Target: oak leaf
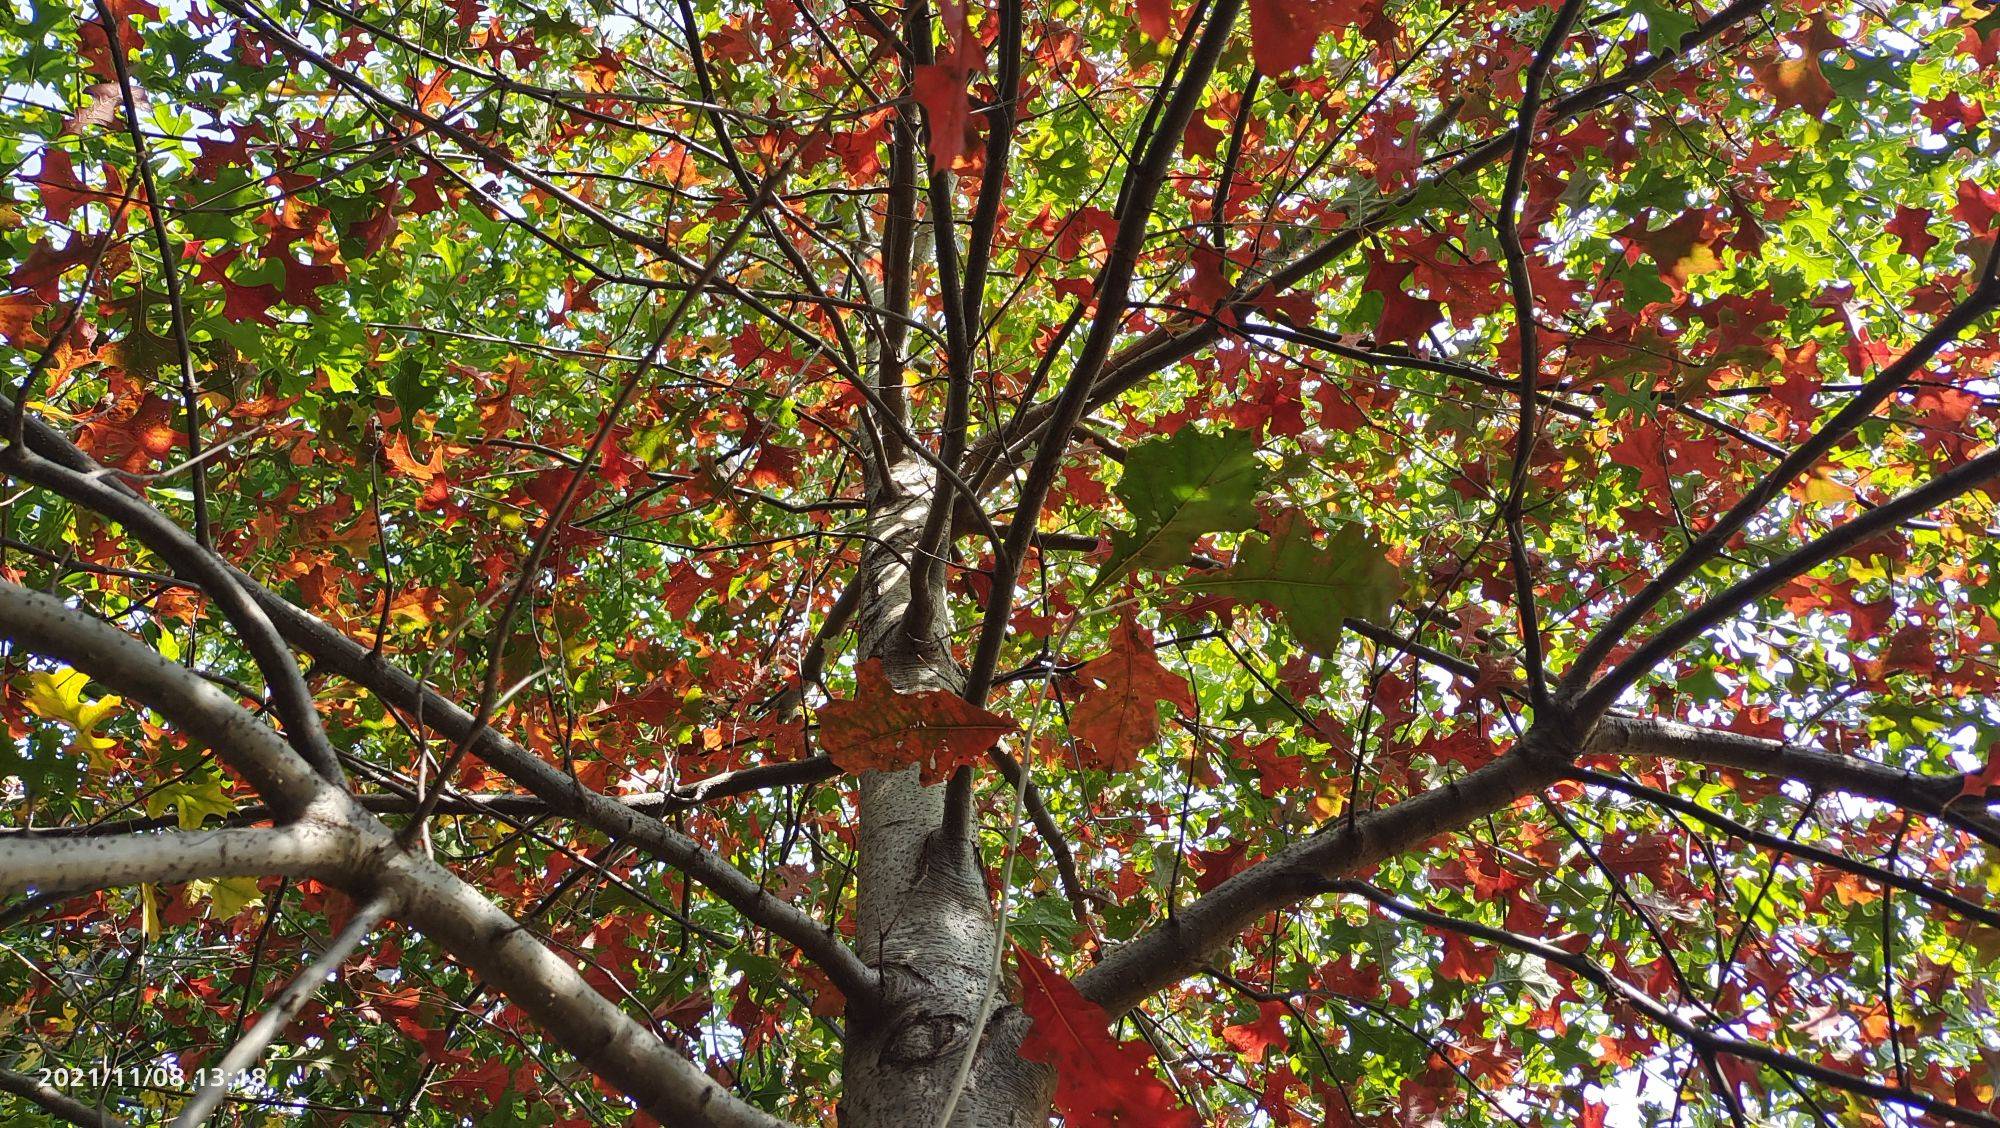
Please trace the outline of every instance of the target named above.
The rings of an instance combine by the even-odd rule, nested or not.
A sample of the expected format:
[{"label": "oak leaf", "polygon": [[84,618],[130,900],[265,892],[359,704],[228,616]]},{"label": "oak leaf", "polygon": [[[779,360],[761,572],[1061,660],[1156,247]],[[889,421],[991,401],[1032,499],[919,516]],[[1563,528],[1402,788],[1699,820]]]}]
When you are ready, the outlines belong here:
[{"label": "oak leaf", "polygon": [[1663,280],[1669,283],[1677,298],[1685,297],[1687,283],[1696,277],[1722,269],[1722,262],[1708,228],[1712,213],[1709,209],[1695,209],[1684,214],[1657,230],[1647,230],[1643,217],[1615,234],[1632,246],[1642,249],[1655,263]]},{"label": "oak leaf", "polygon": [[1185,588],[1229,596],[1240,601],[1263,601],[1278,609],[1298,640],[1315,653],[1326,656],[1335,650],[1345,618],[1380,619],[1403,587],[1401,576],[1380,545],[1358,527],[1344,524],[1323,546],[1315,543],[1311,524],[1295,511],[1287,513],[1270,535],[1248,538],[1227,570],[1186,581]]},{"label": "oak leaf", "polygon": [[1171,36],[1174,29],[1174,14],[1172,0],[1136,0],[1133,11],[1135,23],[1143,35],[1156,42],[1163,42]]},{"label": "oak leaf", "polygon": [[1185,563],[1195,538],[1206,533],[1247,529],[1256,521],[1251,501],[1262,488],[1268,472],[1256,456],[1256,437],[1240,430],[1211,435],[1186,426],[1172,435],[1135,444],[1127,453],[1123,472],[1113,491],[1136,521],[1133,530],[1112,532],[1113,551],[1094,585],[1101,588],[1134,567],[1171,567]]},{"label": "oak leaf", "polygon": [[38,186],[46,217],[52,224],[67,225],[76,208],[96,201],[100,197],[76,176],[72,157],[67,150],[51,145],[43,148],[40,171],[28,181]]},{"label": "oak leaf", "polygon": [[68,667],[58,667],[51,670],[34,670],[24,675],[25,690],[24,701],[29,711],[48,719],[60,721],[75,732],[68,751],[94,758],[116,745],[115,739],[104,736],[97,731],[100,725],[118,712],[123,698],[109,694],[90,701],[83,696],[91,680],[84,672]]},{"label": "oak leaf", "polygon": [[1128,615],[1112,633],[1111,650],[1080,667],[1076,675],[1090,686],[1081,694],[1070,716],[1070,732],[1088,744],[1096,755],[1085,759],[1092,767],[1114,771],[1132,768],[1140,751],[1152,745],[1159,737],[1158,702],[1170,702],[1183,713],[1192,713],[1194,704],[1187,681],[1167,670],[1154,655],[1155,642],[1151,634]]},{"label": "oak leaf", "polygon": [[971,763],[1017,727],[1012,721],[977,707],[957,695],[940,689],[901,694],[892,687],[879,659],[870,659],[859,667],[855,700],[832,701],[818,710],[820,743],[831,760],[845,772],[894,771],[916,764],[924,784],[943,782],[959,765]]},{"label": "oak leaf", "polygon": [[1393,262],[1379,255],[1371,254],[1369,269],[1362,282],[1364,291],[1381,294],[1383,307],[1372,334],[1376,344],[1409,344],[1420,339],[1442,318],[1442,304],[1434,299],[1416,297],[1403,290],[1403,284],[1417,268],[1414,262]]},{"label": "oak leaf", "polygon": [[968,85],[971,76],[983,62],[983,55],[966,20],[963,5],[957,0],[946,0],[941,6],[944,23],[953,29],[951,46],[932,63],[921,64],[912,70],[911,93],[925,112],[930,152],[935,168],[947,170],[953,168],[965,150],[973,113]]},{"label": "oak leaf", "polygon": [[1251,1022],[1227,1026],[1220,1032],[1224,1041],[1252,1062],[1261,1061],[1268,1049],[1284,1050],[1290,1045],[1280,1019],[1287,1013],[1284,1004],[1274,999],[1259,1002],[1257,1018]]},{"label": "oak leaf", "polygon": [[1120,1042],[1110,1033],[1108,1017],[1100,1006],[1085,999],[1071,982],[1017,944],[1015,952],[1023,990],[1023,1008],[1033,1023],[1020,1046],[1021,1057],[1054,1066],[1057,1078],[1054,1104],[1069,1128],[1124,1126],[1152,1128],[1192,1128],[1199,1123],[1192,1112],[1177,1105],[1173,1092],[1151,1071],[1151,1052],[1140,1042]]},{"label": "oak leaf", "polygon": [[31,337],[30,329],[34,321],[49,304],[33,293],[16,293],[12,294],[0,294],[0,341],[19,347]]},{"label": "oak leaf", "polygon": [[1818,58],[1810,53],[1797,58],[1781,59],[1755,69],[1757,80],[1781,107],[1798,107],[1814,118],[1823,118],[1835,95],[1822,70]]},{"label": "oak leaf", "polygon": [[1328,31],[1355,23],[1359,7],[1344,0],[1250,0],[1252,55],[1259,71],[1273,77],[1283,76],[1309,62],[1319,41]]}]

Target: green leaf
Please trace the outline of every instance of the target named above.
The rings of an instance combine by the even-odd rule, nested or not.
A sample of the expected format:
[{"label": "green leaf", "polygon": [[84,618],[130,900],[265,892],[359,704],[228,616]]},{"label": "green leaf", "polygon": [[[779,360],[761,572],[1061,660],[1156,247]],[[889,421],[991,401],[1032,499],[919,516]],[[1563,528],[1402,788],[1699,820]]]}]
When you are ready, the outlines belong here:
[{"label": "green leaf", "polygon": [[1042,896],[1029,899],[1016,907],[1009,929],[1010,935],[1022,942],[1035,942],[1057,952],[1068,953],[1074,950],[1073,936],[1078,932],[1075,916],[1068,902],[1059,896]]},{"label": "green leaf", "polygon": [[1256,440],[1251,433],[1235,431],[1211,435],[1186,426],[1170,436],[1134,445],[1128,452],[1122,476],[1113,491],[1136,521],[1133,530],[1112,532],[1113,552],[1093,587],[1101,588],[1134,567],[1170,567],[1183,562],[1196,538],[1207,533],[1252,528],[1257,518],[1251,502],[1265,483],[1267,470],[1256,457]]},{"label": "green leaf", "polygon": [[430,378],[421,351],[414,350],[404,354],[388,380],[388,387],[402,414],[402,426],[407,430],[418,412],[427,410],[437,402],[439,389]]},{"label": "green leaf", "polygon": [[1404,586],[1399,572],[1386,558],[1383,548],[1357,526],[1345,525],[1322,546],[1314,544],[1312,525],[1295,511],[1286,514],[1272,536],[1247,538],[1232,565],[1221,573],[1189,579],[1183,586],[1240,600],[1263,600],[1277,608],[1301,643],[1317,654],[1328,655],[1335,650],[1345,618],[1381,618]]},{"label": "green leaf", "polygon": [[1695,29],[1697,21],[1694,17],[1680,10],[1669,0],[1637,0],[1633,8],[1635,12],[1644,16],[1648,25],[1647,36],[1648,50],[1657,55],[1678,50],[1683,38]]},{"label": "green leaf", "polygon": [[180,829],[199,829],[210,815],[224,817],[236,811],[236,802],[229,796],[225,779],[218,773],[204,776],[189,776],[156,791],[145,800],[149,816],[157,817],[173,809]]}]

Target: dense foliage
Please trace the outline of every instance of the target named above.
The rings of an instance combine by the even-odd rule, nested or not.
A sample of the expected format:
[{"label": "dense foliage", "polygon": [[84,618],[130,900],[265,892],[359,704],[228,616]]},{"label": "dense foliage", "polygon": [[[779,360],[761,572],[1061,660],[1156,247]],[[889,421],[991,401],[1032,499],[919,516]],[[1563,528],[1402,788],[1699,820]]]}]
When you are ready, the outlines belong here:
[{"label": "dense foliage", "polygon": [[[716,1092],[797,1123],[832,1123],[880,959],[855,924],[870,867],[861,779],[908,768],[968,817],[998,936],[970,951],[1067,1124],[2000,1124],[2000,1053],[1989,995],[2000,956],[2000,710],[1995,308],[2000,289],[2000,11],[1961,0],[1593,0],[920,1],[344,0],[15,0],[0,12],[0,377],[0,638],[6,639],[0,1047],[8,1088],[66,1066],[31,1116],[159,1121],[351,919],[358,945],[223,1106],[238,1123],[596,1124],[672,1107],[631,1089],[466,945],[363,864],[235,865],[58,882],[54,850],[293,822],[300,806],[184,712],[194,690],[141,692],[86,615],[221,690],[403,837],[507,912]],[[302,607],[352,642],[317,636],[277,605]]]}]

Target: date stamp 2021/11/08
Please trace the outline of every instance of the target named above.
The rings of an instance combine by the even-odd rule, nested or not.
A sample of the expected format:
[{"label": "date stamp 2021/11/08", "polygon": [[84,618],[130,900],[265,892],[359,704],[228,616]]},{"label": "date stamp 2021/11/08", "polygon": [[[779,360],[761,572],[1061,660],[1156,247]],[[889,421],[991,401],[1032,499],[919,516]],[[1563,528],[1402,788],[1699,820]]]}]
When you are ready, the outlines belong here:
[{"label": "date stamp 2021/11/08", "polygon": [[161,1089],[199,1088],[227,1083],[231,1088],[263,1086],[268,1071],[261,1067],[227,1073],[219,1068],[198,1068],[189,1070],[172,1061],[156,1061],[144,1063],[123,1063],[103,1062],[81,1065],[45,1065],[33,1071],[38,1080],[59,1089],[107,1087]]}]

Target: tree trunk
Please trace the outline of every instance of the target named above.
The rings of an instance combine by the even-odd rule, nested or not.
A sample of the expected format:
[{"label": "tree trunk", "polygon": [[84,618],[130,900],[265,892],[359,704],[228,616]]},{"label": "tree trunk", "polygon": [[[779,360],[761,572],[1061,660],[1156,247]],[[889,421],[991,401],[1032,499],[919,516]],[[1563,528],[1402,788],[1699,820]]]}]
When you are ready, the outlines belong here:
[{"label": "tree trunk", "polygon": [[[856,940],[861,956],[882,974],[882,1005],[867,1013],[850,1007],[840,1119],[844,1128],[922,1128],[936,1123],[972,1037],[992,966],[996,927],[968,809],[962,825],[947,830],[944,785],[922,786],[914,768],[892,773],[866,773],[860,781]],[[911,591],[910,563],[929,502],[934,473],[922,462],[904,461],[871,490],[870,531],[874,537],[856,581],[864,585],[857,611],[858,657],[879,659],[898,692],[962,689],[962,676],[949,650],[949,615],[941,591],[931,605],[939,610],[926,639],[913,638],[902,626]],[[996,1011],[977,1040],[977,1059],[949,1123],[957,1128],[1031,1128],[1048,1122],[1053,1077],[1046,1068],[1022,1061],[1016,1051],[1028,1024],[1018,1008],[1008,1004],[1003,984]]]}]

